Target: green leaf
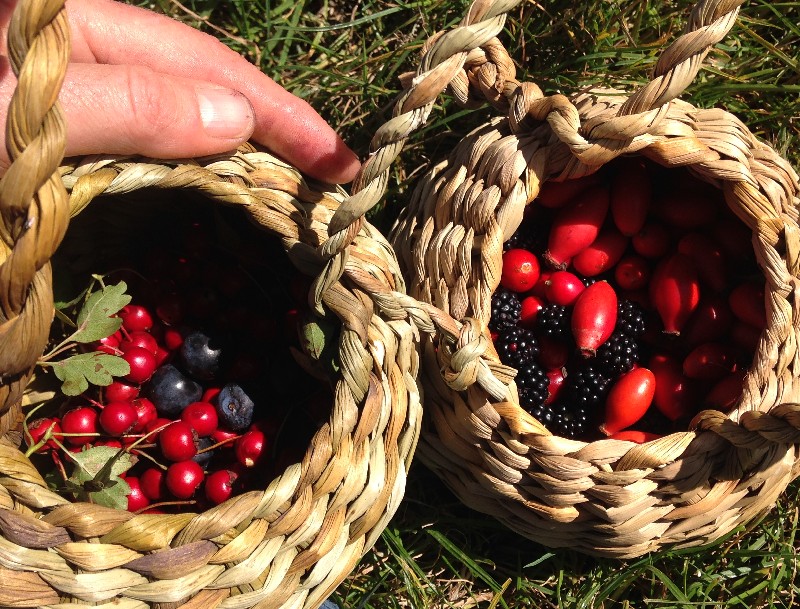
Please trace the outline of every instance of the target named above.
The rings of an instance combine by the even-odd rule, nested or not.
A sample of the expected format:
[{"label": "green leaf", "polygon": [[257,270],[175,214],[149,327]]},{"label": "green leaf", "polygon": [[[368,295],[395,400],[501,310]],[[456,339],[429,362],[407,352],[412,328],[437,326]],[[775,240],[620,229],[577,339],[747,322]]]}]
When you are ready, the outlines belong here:
[{"label": "green leaf", "polygon": [[100,352],[91,352],[75,355],[51,364],[57,378],[62,381],[61,389],[64,394],[70,396],[79,395],[88,389],[89,383],[99,386],[109,386],[115,376],[125,376],[131,371],[128,363],[120,357]]},{"label": "green leaf", "polygon": [[135,459],[131,454],[121,449],[102,446],[97,446],[71,455],[75,463],[75,468],[68,481],[78,499],[85,500],[108,507],[119,509],[127,509],[127,496],[130,492],[130,486],[119,476],[133,466]]},{"label": "green leaf", "polygon": [[131,296],[125,293],[127,286],[124,281],[118,284],[104,287],[99,291],[92,293],[87,299],[77,318],[78,330],[71,336],[71,340],[81,343],[87,343],[96,341],[111,335],[121,327],[122,320],[114,315],[131,301]]}]

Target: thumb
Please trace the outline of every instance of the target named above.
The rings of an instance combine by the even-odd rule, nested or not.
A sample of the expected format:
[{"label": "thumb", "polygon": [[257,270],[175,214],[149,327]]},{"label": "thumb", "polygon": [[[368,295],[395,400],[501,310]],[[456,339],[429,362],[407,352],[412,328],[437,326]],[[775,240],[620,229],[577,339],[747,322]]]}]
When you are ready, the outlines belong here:
[{"label": "thumb", "polygon": [[249,139],[255,126],[254,111],[248,99],[234,90],[214,84],[161,74],[145,67],[124,65],[73,64],[69,67],[60,97],[66,116],[68,133],[66,155],[71,156],[97,153],[120,154],[135,154],[164,159],[203,156],[232,150]]}]

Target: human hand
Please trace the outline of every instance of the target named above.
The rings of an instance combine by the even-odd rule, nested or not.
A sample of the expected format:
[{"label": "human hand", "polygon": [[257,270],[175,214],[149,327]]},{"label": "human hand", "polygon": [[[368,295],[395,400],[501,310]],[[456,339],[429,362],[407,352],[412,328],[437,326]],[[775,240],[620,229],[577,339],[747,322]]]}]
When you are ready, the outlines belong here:
[{"label": "human hand", "polygon": [[[71,31],[71,56],[60,98],[67,122],[66,156],[77,156],[98,153],[126,155],[135,154],[161,159],[190,158],[228,151],[250,139],[261,144],[308,175],[332,183],[350,182],[359,168],[358,159],[310,105],[286,91],[249,62],[211,36],[162,15],[110,0],[68,0],[66,5]],[[5,143],[6,110],[17,82],[5,56],[7,27],[16,0],[0,0],[0,36],[3,54],[0,61],[0,176],[9,164]]]}]

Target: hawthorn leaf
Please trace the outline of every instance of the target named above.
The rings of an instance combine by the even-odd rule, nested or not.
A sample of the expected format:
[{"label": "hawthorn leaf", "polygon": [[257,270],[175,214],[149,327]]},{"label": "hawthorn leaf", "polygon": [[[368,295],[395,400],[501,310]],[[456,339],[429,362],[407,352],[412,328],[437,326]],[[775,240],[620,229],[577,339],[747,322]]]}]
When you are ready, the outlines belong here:
[{"label": "hawthorn leaf", "polygon": [[131,301],[131,296],[125,293],[127,286],[125,282],[121,282],[115,285],[104,286],[101,290],[94,292],[88,297],[77,318],[77,331],[70,337],[74,342],[87,343],[96,341],[111,335],[119,329],[122,323],[121,318],[113,316]]},{"label": "hawthorn leaf", "polygon": [[119,476],[134,465],[136,459],[126,450],[103,446],[96,446],[70,455],[75,462],[75,467],[72,475],[67,482],[67,487],[77,498],[108,507],[119,509],[127,509],[127,496],[130,492],[130,486]]},{"label": "hawthorn leaf", "polygon": [[78,354],[51,364],[57,378],[62,381],[61,391],[68,396],[74,396],[79,395],[88,389],[89,383],[99,386],[109,386],[115,376],[126,376],[130,371],[130,365],[121,357],[96,351],[87,353]]}]

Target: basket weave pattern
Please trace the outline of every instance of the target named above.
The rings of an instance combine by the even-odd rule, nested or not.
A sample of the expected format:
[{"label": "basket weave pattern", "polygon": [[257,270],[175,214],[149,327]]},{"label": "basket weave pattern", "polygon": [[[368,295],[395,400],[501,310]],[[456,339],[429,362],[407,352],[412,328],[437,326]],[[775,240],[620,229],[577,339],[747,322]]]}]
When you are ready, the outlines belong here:
[{"label": "basket weave pattern", "polygon": [[[442,313],[407,296],[394,252],[378,231],[358,217],[346,237],[329,244],[328,225],[346,196],[342,190],[307,181],[296,169],[248,144],[230,155],[173,163],[154,160],[97,157],[73,160],[62,166],[65,126],[56,100],[69,53],[68,32],[62,1],[34,0],[20,2],[9,29],[10,55],[19,84],[8,115],[10,167],[0,183],[0,235],[0,581],[0,607],[109,606],[126,608],[313,608],[319,606],[374,543],[403,497],[406,473],[418,440],[421,415],[418,383],[420,331],[458,336],[464,328]],[[293,266],[308,276],[324,276],[310,300],[319,312],[342,323],[338,346],[340,366],[330,420],[316,432],[301,462],[290,466],[265,489],[247,492],[203,513],[134,514],[85,503],[72,503],[52,491],[19,448],[23,396],[36,362],[47,342],[54,311],[50,260],[66,232],[70,217],[79,213],[97,197],[112,197],[144,189],[197,194],[217,204],[238,207],[271,239],[280,239]]]},{"label": "basket weave pattern", "polygon": [[[766,279],[768,327],[762,335],[739,402],[731,412],[702,411],[687,430],[641,445],[610,439],[587,443],[554,436],[520,407],[514,383],[504,397],[493,396],[475,385],[458,390],[444,380],[434,356],[436,342],[426,344],[422,375],[428,424],[423,430],[419,455],[468,506],[496,517],[518,533],[553,547],[569,546],[593,554],[631,558],[664,546],[686,547],[708,543],[768,510],[799,471],[800,399],[798,333],[800,329],[798,245],[798,175],[770,146],[758,141],[736,117],[719,109],[700,109],[676,98],[695,77],[706,54],[733,26],[741,1],[707,0],[695,6],[685,33],[661,55],[649,84],[632,94],[610,91],[587,91],[570,98],[560,95],[545,97],[535,84],[516,82],[512,62],[495,43],[470,51],[449,86],[459,103],[489,102],[504,113],[465,137],[453,152],[423,177],[390,235],[414,297],[442,308],[456,318],[477,318],[486,337],[492,294],[499,284],[503,244],[519,227],[525,206],[534,201],[544,180],[561,180],[590,174],[621,154],[638,154],[667,167],[683,167],[723,191],[726,202],[753,234],[752,247]],[[431,40],[424,52],[444,63],[455,57],[453,40],[471,40],[463,26]],[[486,349],[482,357],[499,362],[494,349]],[[409,87],[426,76],[419,72]],[[451,45],[439,46],[446,36]]]}]

